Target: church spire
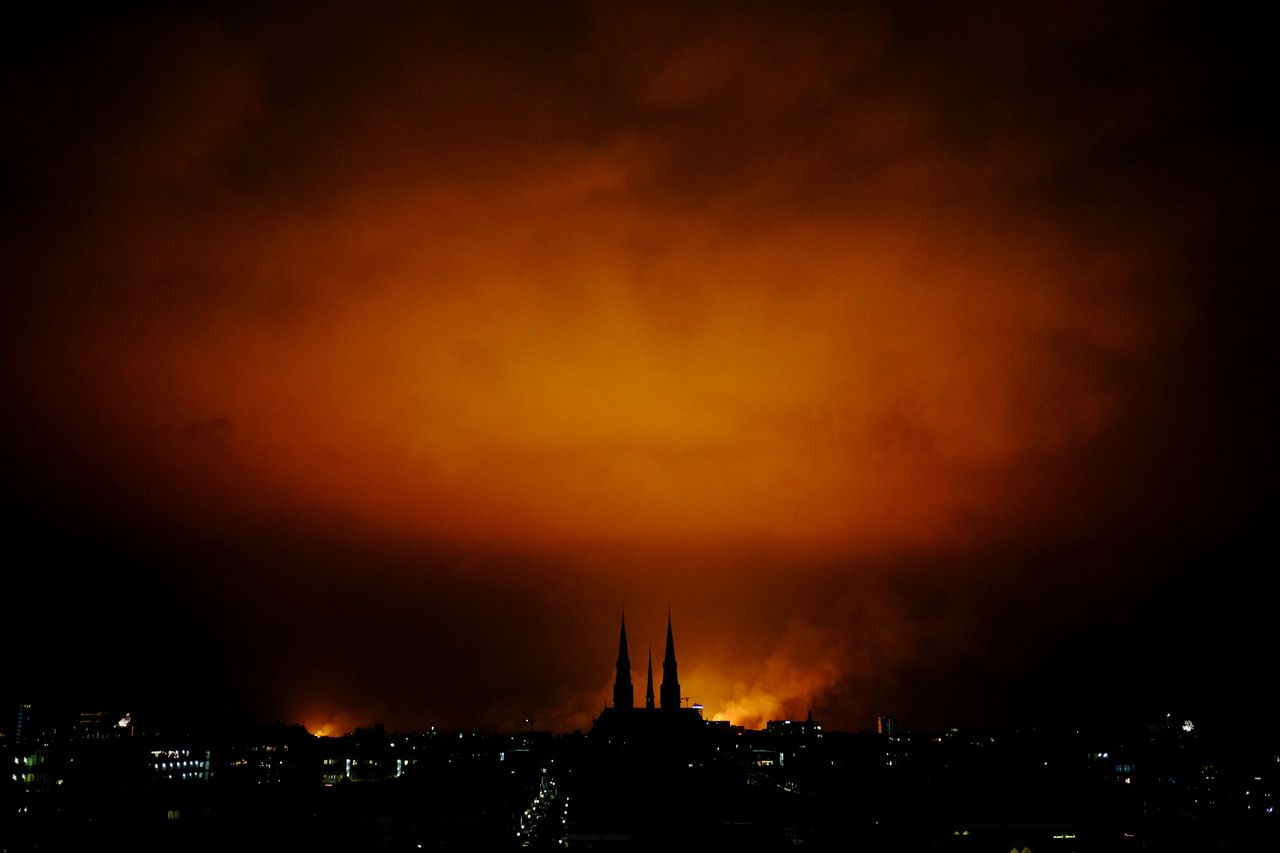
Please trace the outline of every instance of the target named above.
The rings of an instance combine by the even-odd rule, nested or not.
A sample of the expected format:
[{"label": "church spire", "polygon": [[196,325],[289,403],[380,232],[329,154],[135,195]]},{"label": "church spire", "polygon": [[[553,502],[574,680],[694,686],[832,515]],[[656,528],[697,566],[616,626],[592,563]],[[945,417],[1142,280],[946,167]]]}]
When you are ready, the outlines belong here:
[{"label": "church spire", "polygon": [[669,611],[666,641],[666,646],[663,664],[663,678],[660,691],[660,706],[664,709],[679,709],[681,705],[680,688],[677,673],[677,667],[670,613]]},{"label": "church spire", "polygon": [[618,658],[616,664],[616,675],[613,694],[613,702],[615,708],[632,708],[634,703],[633,688],[631,680],[625,623],[625,614],[622,615]]},{"label": "church spire", "polygon": [[652,651],[650,646],[648,652],[648,665],[647,684],[645,702],[646,709],[653,709],[655,705],[655,700],[653,684]]}]

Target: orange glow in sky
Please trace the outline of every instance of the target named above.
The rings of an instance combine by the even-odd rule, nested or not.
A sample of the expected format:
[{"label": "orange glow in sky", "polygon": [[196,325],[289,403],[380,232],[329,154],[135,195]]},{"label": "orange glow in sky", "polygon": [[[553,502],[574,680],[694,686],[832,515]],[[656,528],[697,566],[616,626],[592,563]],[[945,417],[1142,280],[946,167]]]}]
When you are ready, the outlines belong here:
[{"label": "orange glow in sky", "polygon": [[[305,15],[212,16],[115,27],[42,60],[25,76],[70,92],[13,91],[24,129],[11,145],[22,230],[7,243],[4,351],[5,443],[23,502],[48,501],[47,516],[99,522],[154,564],[147,595],[181,597],[208,622],[209,650],[261,705],[328,735],[375,721],[539,720],[562,729],[587,726],[609,694],[616,612],[674,610],[686,689],[714,717],[752,725],[809,710],[868,721],[894,701],[932,707],[917,682],[952,677],[948,654],[981,671],[1009,622],[1050,639],[1080,628],[1044,602],[1094,583],[1138,598],[1124,549],[1137,540],[1174,543],[1171,521],[1231,514],[1181,461],[1213,469],[1224,398],[1207,392],[1214,345],[1209,238],[1225,231],[1206,199],[1225,185],[1210,139],[1184,138],[1182,61],[1139,62],[1083,8],[925,15],[871,5],[690,10],[620,3],[480,21],[459,7],[372,11],[336,2]],[[1065,50],[1111,58],[1119,82],[1078,79],[1058,61]]]},{"label": "orange glow in sky", "polygon": [[[961,539],[1024,520],[1030,509],[1016,477],[1022,462],[1067,457],[1105,434],[1124,402],[1096,359],[1150,358],[1178,340],[1177,305],[1155,311],[1127,297],[1126,280],[1148,273],[1139,260],[1059,243],[1051,234],[1001,232],[993,223],[837,222],[817,215],[742,228],[726,214],[638,213],[624,203],[625,189],[579,191],[571,174],[562,192],[508,186],[493,204],[411,193],[377,208],[334,209],[260,239],[237,227],[218,239],[216,257],[166,259],[165,265],[226,265],[227,290],[210,303],[129,318],[126,334],[81,341],[66,369],[90,389],[107,389],[94,413],[179,484],[191,475],[248,498],[248,511],[302,502],[400,535],[552,542],[606,538],[776,538],[857,550]],[[281,315],[276,301],[298,299],[297,308]]]}]

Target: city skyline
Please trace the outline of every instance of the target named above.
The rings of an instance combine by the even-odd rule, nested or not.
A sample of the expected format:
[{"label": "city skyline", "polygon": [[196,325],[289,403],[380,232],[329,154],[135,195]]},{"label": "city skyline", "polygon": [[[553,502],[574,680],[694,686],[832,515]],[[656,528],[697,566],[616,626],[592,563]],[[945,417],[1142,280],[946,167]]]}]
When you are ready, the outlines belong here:
[{"label": "city skyline", "polygon": [[261,849],[476,849],[667,849],[673,844],[728,843],[758,849],[954,850],[1273,850],[1280,825],[1274,812],[1280,773],[1280,743],[1271,730],[1250,731],[1246,739],[1168,715],[1135,726],[1100,718],[1079,729],[901,731],[892,717],[880,717],[875,733],[831,730],[814,718],[772,721],[761,731],[701,720],[695,708],[604,708],[589,733],[425,731],[396,733],[380,724],[333,737],[316,737],[294,724],[158,729],[97,711],[80,713],[77,721],[19,716],[20,736],[0,727],[0,754],[15,770],[0,786],[0,835],[12,849],[70,849],[107,842],[135,849],[224,849],[229,842]]}]

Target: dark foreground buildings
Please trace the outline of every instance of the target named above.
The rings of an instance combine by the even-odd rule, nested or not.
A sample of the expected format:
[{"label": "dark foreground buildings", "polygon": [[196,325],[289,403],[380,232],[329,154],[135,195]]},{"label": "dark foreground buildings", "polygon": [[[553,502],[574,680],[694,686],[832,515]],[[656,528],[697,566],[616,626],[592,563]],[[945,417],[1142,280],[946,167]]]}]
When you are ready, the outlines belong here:
[{"label": "dark foreground buildings", "polygon": [[223,730],[157,729],[144,719],[95,711],[48,715],[37,705],[3,710],[0,759],[9,770],[0,781],[0,850],[539,850],[669,850],[964,851],[1076,853],[1095,851],[1270,851],[1280,849],[1280,743],[1273,732],[1209,732],[1173,715],[1136,728],[1111,722],[1092,730],[915,732],[879,721],[879,732],[826,732],[814,719],[773,721],[761,732],[703,720],[698,710],[682,706],[670,620],[661,684],[655,697],[650,656],[644,707],[635,707],[624,626],[619,641],[613,705],[602,712],[589,734],[428,732],[395,735],[375,726],[340,738],[315,738],[299,726],[258,726]]}]

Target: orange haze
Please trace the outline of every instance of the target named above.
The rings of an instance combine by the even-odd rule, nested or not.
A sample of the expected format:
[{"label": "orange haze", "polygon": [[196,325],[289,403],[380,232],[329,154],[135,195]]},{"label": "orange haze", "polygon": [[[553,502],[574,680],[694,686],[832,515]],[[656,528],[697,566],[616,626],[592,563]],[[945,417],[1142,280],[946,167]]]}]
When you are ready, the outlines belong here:
[{"label": "orange haze", "polygon": [[[1107,602],[1140,600],[1146,541],[1176,553],[1231,509],[1197,472],[1219,470],[1215,425],[1232,401],[1209,390],[1218,331],[1207,312],[1205,260],[1226,184],[1202,127],[1181,46],[1150,37],[1151,62],[1106,27],[1149,27],[1083,7],[1051,13],[1002,7],[926,17],[873,4],[749,9],[613,4],[475,16],[464,8],[333,4],[303,14],[239,13],[101,22],[47,56],[22,54],[32,69],[6,102],[28,119],[9,146],[22,216],[6,245],[5,349],[6,446],[23,500],[70,529],[101,524],[142,591],[205,620],[192,636],[256,707],[331,734],[374,719],[584,727],[608,696],[617,608],[674,609],[686,688],[713,717],[755,725],[810,709],[852,726],[891,706],[934,709],[941,690],[973,697],[1035,668],[1030,649],[1059,648]],[[1110,58],[1108,84],[1059,62],[1066,55]],[[1073,614],[1052,596],[1089,601]]]}]

